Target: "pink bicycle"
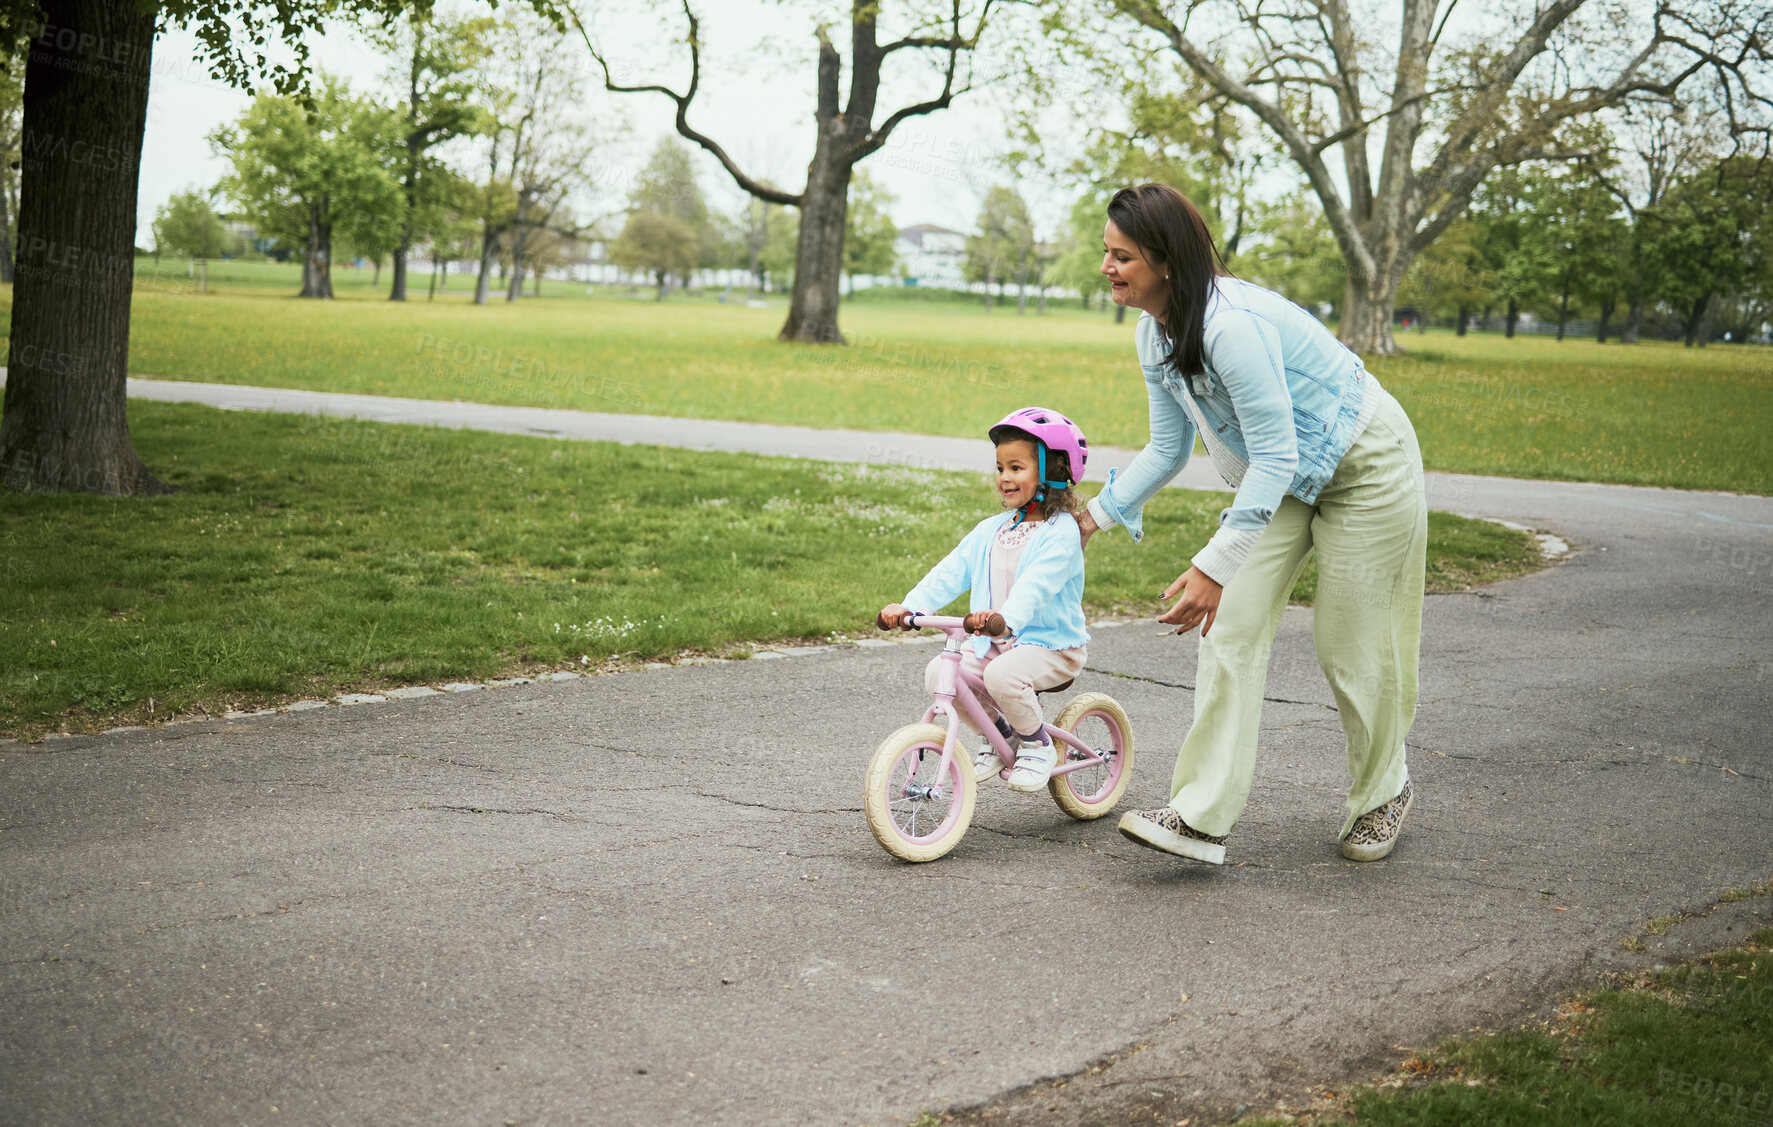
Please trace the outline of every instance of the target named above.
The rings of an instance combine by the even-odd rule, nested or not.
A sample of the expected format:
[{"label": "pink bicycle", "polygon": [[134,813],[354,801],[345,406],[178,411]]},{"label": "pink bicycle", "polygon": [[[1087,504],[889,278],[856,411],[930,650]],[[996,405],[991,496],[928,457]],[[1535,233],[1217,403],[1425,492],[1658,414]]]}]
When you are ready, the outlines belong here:
[{"label": "pink bicycle", "polygon": [[[985,692],[981,679],[961,669],[962,646],[967,634],[961,617],[912,615],[911,626],[941,630],[948,637],[932,702],[920,722],[897,729],[878,746],[865,776],[864,813],[871,831],[883,848],[906,862],[934,861],[954,848],[971,824],[977,792],[972,756],[962,747],[960,718],[963,714],[982,731],[1003,762],[1001,774],[1013,766],[1015,755],[979,703]],[[1130,782],[1134,748],[1131,727],[1123,707],[1104,693],[1085,693],[1069,701],[1045,731],[1064,753],[1047,786],[1059,808],[1075,819],[1092,820],[1111,812]],[[991,615],[985,632],[996,637],[1007,632],[1001,616]],[[1071,686],[1068,681],[1045,692],[1061,692]]]}]

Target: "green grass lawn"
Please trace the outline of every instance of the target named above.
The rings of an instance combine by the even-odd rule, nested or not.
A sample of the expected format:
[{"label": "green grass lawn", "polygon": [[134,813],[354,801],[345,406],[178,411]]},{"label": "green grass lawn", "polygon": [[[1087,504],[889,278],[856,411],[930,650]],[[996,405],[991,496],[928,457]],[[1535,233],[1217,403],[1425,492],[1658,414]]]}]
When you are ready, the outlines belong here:
[{"label": "green grass lawn", "polygon": [[[406,684],[635,662],[691,652],[748,654],[749,644],[861,631],[996,504],[982,476],[359,423],[140,402],[130,408],[135,441],[145,460],[181,492],[154,499],[0,494],[0,733],[29,736]],[[1170,489],[1149,506],[1144,545],[1112,532],[1092,543],[1087,595],[1094,613],[1156,613],[1156,596],[1215,527],[1224,496]],[[1538,554],[1527,536],[1497,526],[1436,513],[1431,516],[1430,584],[1440,591],[1532,570]],[[1308,601],[1315,580],[1308,571],[1297,594]]]},{"label": "green grass lawn", "polygon": [[[842,311],[849,347],[784,346],[773,339],[786,310],[778,294],[762,309],[708,295],[652,302],[650,292],[547,282],[543,298],[473,307],[463,277],[440,299],[395,306],[370,287],[370,271],[335,270],[339,301],[297,301],[294,266],[262,263],[214,263],[210,295],[192,293],[182,263],[139,260],[130,370],[167,378],[591,410],[959,435],[976,434],[1012,407],[1036,401],[1071,413],[1098,443],[1137,446],[1147,437],[1147,405],[1131,342],[1132,325],[1063,301],[1043,317],[964,302],[920,301],[864,293]],[[1596,345],[1594,341],[1435,333],[1402,337],[1411,354],[1371,365],[1414,418],[1429,468],[1451,471],[1773,493],[1773,462],[1765,436],[1773,426],[1773,350],[1729,345],[1691,350],[1664,343]]]},{"label": "green grass lawn", "polygon": [[[1567,999],[1551,1022],[1518,1030],[1456,1041],[1411,1058],[1388,1084],[1367,1088],[1328,1111],[1288,1119],[1246,1118],[1237,1122],[1255,1127],[1278,1127],[1282,1124],[1352,1124],[1358,1127],[1466,1127],[1477,1124],[1516,1127],[1673,1127],[1762,1127],[1773,1119],[1773,928],[1762,928],[1744,944],[1664,971],[1618,979],[1611,986]],[[1768,894],[1764,883],[1728,898]]]}]

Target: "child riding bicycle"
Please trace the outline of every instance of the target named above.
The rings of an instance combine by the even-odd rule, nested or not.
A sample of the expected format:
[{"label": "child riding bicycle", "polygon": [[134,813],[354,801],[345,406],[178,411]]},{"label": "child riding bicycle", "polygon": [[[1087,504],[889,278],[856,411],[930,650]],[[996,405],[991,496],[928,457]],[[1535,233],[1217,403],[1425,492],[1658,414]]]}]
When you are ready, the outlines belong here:
[{"label": "child riding bicycle", "polygon": [[[970,590],[967,630],[974,633],[972,654],[962,659],[962,670],[981,678],[990,699],[981,702],[1017,758],[1006,779],[1011,790],[1027,793],[1043,789],[1060,759],[1045,730],[1036,692],[1065,685],[1084,667],[1088,637],[1081,602],[1085,571],[1079,527],[1072,514],[1082,506],[1072,488],[1084,478],[1088,442],[1078,425],[1056,411],[1032,406],[1012,412],[988,431],[996,450],[996,487],[1005,511],[982,521],[898,603],[887,605],[878,616],[880,626],[911,629],[910,614],[931,614]],[[987,741],[975,757],[974,778],[981,783],[1002,771],[1002,759]],[[982,635],[993,612],[1000,614],[1014,637],[995,641]],[[933,692],[941,658],[932,661],[925,676]]]}]

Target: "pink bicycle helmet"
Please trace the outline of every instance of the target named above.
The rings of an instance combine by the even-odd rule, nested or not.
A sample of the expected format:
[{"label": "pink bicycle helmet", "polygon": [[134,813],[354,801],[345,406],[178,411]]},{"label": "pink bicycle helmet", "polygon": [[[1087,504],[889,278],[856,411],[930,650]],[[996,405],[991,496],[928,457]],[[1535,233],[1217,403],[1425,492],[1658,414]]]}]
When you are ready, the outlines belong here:
[{"label": "pink bicycle helmet", "polygon": [[[1021,507],[1012,526],[1025,519],[1031,505],[1044,503],[1047,489],[1063,489],[1084,479],[1087,460],[1087,441],[1080,427],[1060,413],[1042,407],[1026,407],[1013,412],[991,428],[988,433],[994,445],[1018,437],[1032,440],[1037,453],[1039,488],[1031,503]],[[1067,478],[1061,479],[1049,477],[1048,450],[1063,452],[1066,456]]]},{"label": "pink bicycle helmet", "polygon": [[[1084,478],[1088,452],[1086,437],[1080,427],[1064,415],[1043,407],[1027,407],[1014,411],[989,429],[989,437],[994,444],[1001,442],[1008,432],[1015,431],[1035,440],[1042,484],[1051,488],[1061,488],[1081,482]],[[1048,450],[1066,453],[1069,472],[1068,480],[1049,480],[1046,466],[1046,454]]]}]

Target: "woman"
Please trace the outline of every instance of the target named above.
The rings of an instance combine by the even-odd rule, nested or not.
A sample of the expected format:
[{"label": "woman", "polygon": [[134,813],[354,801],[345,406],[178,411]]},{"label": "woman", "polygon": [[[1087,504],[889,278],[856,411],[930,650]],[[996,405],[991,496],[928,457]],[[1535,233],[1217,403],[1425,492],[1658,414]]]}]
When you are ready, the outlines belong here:
[{"label": "woman", "polygon": [[1116,192],[1108,208],[1103,267],[1117,304],[1141,309],[1135,338],[1150,400],[1151,440],[1122,476],[1114,476],[1079,518],[1085,540],[1098,529],[1121,525],[1138,541],[1143,505],[1186,465],[1197,433],[1235,494],[1215,533],[1163,596],[1179,598],[1158,619],[1183,633],[1201,627],[1194,722],[1180,750],[1167,807],[1123,815],[1120,832],[1142,845],[1212,864],[1223,864],[1226,837],[1243,810],[1251,784],[1268,659],[1287,596],[1310,551],[1317,551],[1319,575],[1313,620],[1318,660],[1332,688],[1345,733],[1352,782],[1340,835],[1344,857],[1373,861],[1390,854],[1413,798],[1405,761],[1405,739],[1414,719],[1426,549],[1426,509],[1419,447],[1407,415],[1347,348],[1306,312],[1274,293],[1226,275],[1199,211],[1184,196],[1166,185],[1148,184]]}]

